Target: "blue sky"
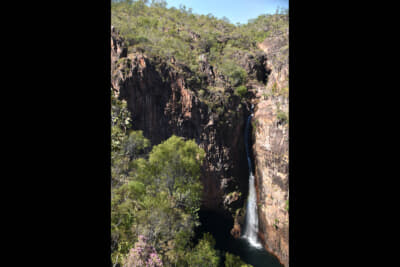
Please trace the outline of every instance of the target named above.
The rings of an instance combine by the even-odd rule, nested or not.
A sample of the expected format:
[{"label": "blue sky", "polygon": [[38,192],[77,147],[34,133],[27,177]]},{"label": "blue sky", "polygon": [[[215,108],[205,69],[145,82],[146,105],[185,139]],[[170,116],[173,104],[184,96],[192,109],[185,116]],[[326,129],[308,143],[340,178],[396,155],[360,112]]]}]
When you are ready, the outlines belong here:
[{"label": "blue sky", "polygon": [[168,3],[167,8],[174,7],[179,8],[180,4],[185,5],[186,9],[191,8],[193,13],[198,14],[212,14],[218,18],[226,17],[234,24],[238,22],[243,24],[247,23],[248,19],[252,19],[257,17],[262,14],[270,13],[274,13],[277,7],[288,8],[288,4],[289,0],[165,0]]}]

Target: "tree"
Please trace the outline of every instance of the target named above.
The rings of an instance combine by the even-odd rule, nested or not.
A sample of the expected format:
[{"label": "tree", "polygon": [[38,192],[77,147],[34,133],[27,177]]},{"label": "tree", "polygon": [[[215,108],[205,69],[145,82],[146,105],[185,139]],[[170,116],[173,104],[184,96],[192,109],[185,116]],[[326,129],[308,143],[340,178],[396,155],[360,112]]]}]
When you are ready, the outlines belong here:
[{"label": "tree", "polygon": [[167,2],[164,0],[152,0],[151,5],[152,7],[161,8],[165,9],[167,6]]},{"label": "tree", "polygon": [[196,246],[190,254],[189,252],[187,259],[188,259],[188,263],[190,267],[216,267],[219,265],[220,257],[218,256],[219,252],[214,249],[215,244],[215,240],[210,233],[205,233],[202,238]]},{"label": "tree", "polygon": [[225,16],[223,16],[222,19],[223,22],[231,24],[230,23],[229,17],[228,19],[226,16]]},{"label": "tree", "polygon": [[194,235],[194,228],[199,225],[198,212],[200,203],[202,188],[200,180],[200,166],[206,153],[193,140],[185,141],[182,137],[173,136],[162,143],[153,147],[147,160],[143,157],[137,157],[139,151],[149,145],[148,140],[144,138],[141,132],[131,132],[115,154],[116,156],[112,166],[113,174],[123,174],[125,179],[112,188],[112,220],[113,262],[123,259],[133,245],[132,241],[141,235],[145,238],[146,242],[163,255],[163,262],[172,263],[184,262],[186,251],[190,250],[191,239]]},{"label": "tree", "polygon": [[242,97],[247,93],[247,89],[246,86],[240,85],[242,86],[237,87],[235,90],[235,94],[236,94],[241,97]]},{"label": "tree", "polygon": [[248,264],[247,264],[241,260],[239,256],[234,255],[227,252],[226,251],[225,258],[225,267],[252,267],[252,265]]},{"label": "tree", "polygon": [[146,138],[143,136],[143,132],[141,131],[131,131],[128,136],[129,137],[125,139],[122,144],[123,152],[125,155],[129,156],[130,160],[132,160],[138,158],[144,150],[150,146],[150,141]]},{"label": "tree", "polygon": [[177,207],[182,207],[187,211],[195,215],[199,209],[202,189],[202,185],[200,181],[200,164],[203,160],[205,156],[205,152],[192,140],[184,141],[184,139],[173,135],[167,140],[153,148],[149,156],[149,167],[152,171],[152,175],[155,180],[152,189],[156,191],[167,189],[169,196],[173,198],[176,203]]}]

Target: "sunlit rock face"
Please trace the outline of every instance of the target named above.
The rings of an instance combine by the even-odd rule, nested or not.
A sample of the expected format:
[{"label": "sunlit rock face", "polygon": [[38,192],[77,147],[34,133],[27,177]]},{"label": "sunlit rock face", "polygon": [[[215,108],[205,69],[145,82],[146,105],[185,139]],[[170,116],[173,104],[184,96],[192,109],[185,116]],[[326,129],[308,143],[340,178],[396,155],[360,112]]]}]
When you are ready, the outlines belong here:
[{"label": "sunlit rock face", "polygon": [[287,205],[289,189],[288,172],[288,129],[286,125],[281,125],[276,115],[276,105],[275,101],[280,101],[281,105],[286,102],[284,99],[271,100],[263,101],[257,105],[254,117],[257,126],[254,135],[254,143],[253,147],[255,162],[255,172],[258,204],[260,236],[266,248],[274,253],[287,267],[288,263],[289,219]]},{"label": "sunlit rock face", "polygon": [[[289,132],[288,121],[283,120],[280,114],[288,114],[288,93],[282,93],[288,86],[288,42],[286,32],[281,35],[274,38],[268,38],[258,46],[265,51],[267,55],[267,67],[270,71],[267,86],[261,90],[257,91],[258,100],[255,106],[255,111],[253,121],[254,128],[253,135],[253,147],[258,205],[259,205],[259,236],[266,249],[276,255],[284,266],[289,266],[289,214],[288,210],[289,188],[288,136]],[[274,94],[273,91],[281,93]]]}]

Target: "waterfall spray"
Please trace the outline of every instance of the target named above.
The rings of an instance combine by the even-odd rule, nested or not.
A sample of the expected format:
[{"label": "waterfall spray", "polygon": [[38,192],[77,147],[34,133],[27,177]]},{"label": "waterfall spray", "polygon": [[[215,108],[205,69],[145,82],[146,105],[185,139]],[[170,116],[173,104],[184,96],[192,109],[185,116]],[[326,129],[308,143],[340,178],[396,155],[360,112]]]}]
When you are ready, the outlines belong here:
[{"label": "waterfall spray", "polygon": [[245,227],[245,231],[243,236],[252,246],[257,248],[261,248],[262,246],[258,241],[257,235],[258,231],[258,216],[256,199],[256,195],[254,181],[254,176],[252,172],[252,168],[250,155],[249,148],[249,142],[248,138],[250,134],[249,132],[250,124],[253,114],[251,114],[248,118],[246,125],[245,134],[245,146],[247,159],[248,163],[249,173],[249,192],[247,201],[246,214]]}]

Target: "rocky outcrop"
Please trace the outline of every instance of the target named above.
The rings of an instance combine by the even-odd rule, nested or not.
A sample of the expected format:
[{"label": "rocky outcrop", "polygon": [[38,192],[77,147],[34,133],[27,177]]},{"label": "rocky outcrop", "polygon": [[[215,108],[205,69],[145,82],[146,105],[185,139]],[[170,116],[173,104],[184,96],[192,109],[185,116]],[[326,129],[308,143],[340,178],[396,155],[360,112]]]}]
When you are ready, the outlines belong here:
[{"label": "rocky outcrop", "polygon": [[284,266],[289,266],[289,213],[288,209],[289,189],[288,164],[288,60],[287,37],[285,35],[268,38],[258,46],[267,53],[267,66],[270,71],[266,88],[258,87],[256,94],[258,98],[255,102],[255,111],[253,119],[253,147],[255,166],[255,176],[259,217],[259,236],[263,243],[266,249],[276,255]]},{"label": "rocky outcrop", "polygon": [[288,31],[267,38],[261,43],[257,46],[267,54],[267,61],[268,77],[267,90],[271,90],[274,87],[282,89],[288,87],[289,65],[289,50],[288,35]]},{"label": "rocky outcrop", "polygon": [[[172,60],[167,62],[153,58],[151,59],[140,53],[133,53],[121,54],[125,50],[119,46],[123,44],[120,40],[117,32],[112,31],[112,86],[116,95],[121,99],[125,99],[132,116],[133,128],[142,130],[145,137],[149,138],[153,146],[174,135],[181,136],[190,139],[194,139],[206,152],[201,178],[204,187],[202,209],[215,211],[228,215],[243,206],[243,196],[234,192],[247,192],[247,169],[243,139],[243,132],[245,120],[248,114],[247,108],[233,92],[227,88],[224,93],[209,95],[208,102],[200,96],[201,88],[189,87],[187,80],[191,75],[190,70]],[[212,68],[205,58],[201,58],[204,74],[210,81],[215,79]]]},{"label": "rocky outcrop", "polygon": [[260,51],[256,52],[254,57],[251,53],[238,51],[234,56],[236,62],[246,71],[251,79],[259,81],[265,83],[270,72],[270,68],[268,67],[269,61],[267,61],[266,54]]},{"label": "rocky outcrop", "polygon": [[289,214],[287,209],[288,205],[289,182],[288,177],[288,129],[287,124],[280,122],[277,118],[277,103],[279,103],[284,111],[287,107],[287,101],[282,97],[276,97],[260,102],[257,106],[253,120],[255,125],[253,150],[255,159],[255,173],[257,193],[257,201],[259,205],[259,222],[260,236],[266,248],[275,254],[288,267]]}]

